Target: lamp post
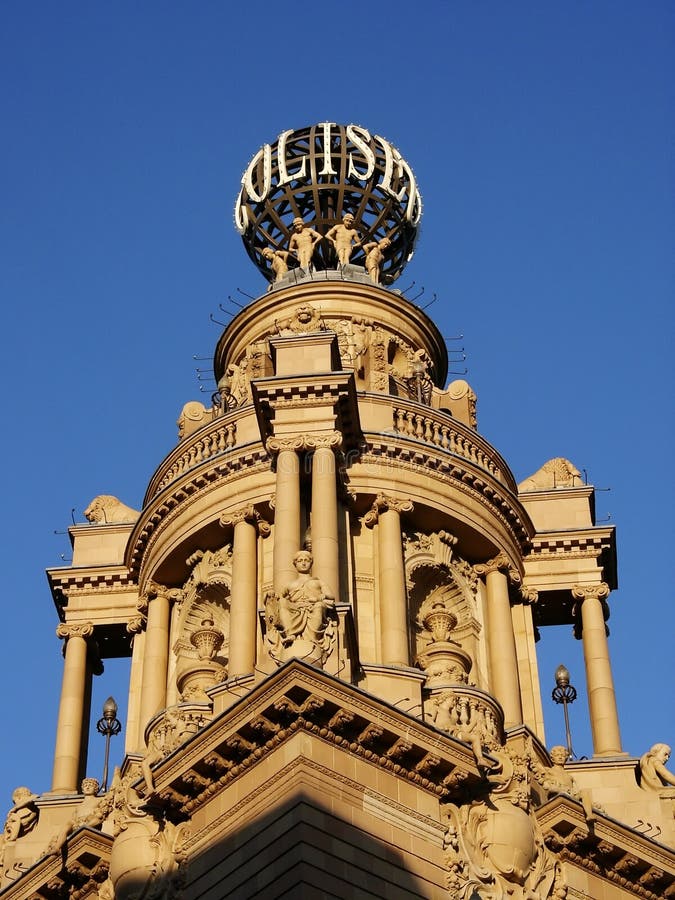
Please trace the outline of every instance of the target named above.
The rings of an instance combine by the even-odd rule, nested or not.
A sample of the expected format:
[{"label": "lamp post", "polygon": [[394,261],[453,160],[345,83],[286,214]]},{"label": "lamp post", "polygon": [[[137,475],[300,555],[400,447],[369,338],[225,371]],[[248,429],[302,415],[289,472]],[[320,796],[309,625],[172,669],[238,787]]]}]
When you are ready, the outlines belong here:
[{"label": "lamp post", "polygon": [[105,748],[104,766],[102,782],[102,791],[105,792],[107,788],[109,758],[110,738],[120,733],[121,729],[121,723],[117,718],[118,707],[112,696],[107,699],[103,705],[103,717],[97,721],[97,731],[104,736],[106,741]]},{"label": "lamp post", "polygon": [[574,702],[577,697],[577,691],[570,683],[570,673],[564,665],[560,664],[555,672],[555,678],[556,686],[552,692],[552,699],[558,704],[562,704],[563,708],[566,734],[566,738],[568,758],[574,757],[568,711],[568,705]]}]

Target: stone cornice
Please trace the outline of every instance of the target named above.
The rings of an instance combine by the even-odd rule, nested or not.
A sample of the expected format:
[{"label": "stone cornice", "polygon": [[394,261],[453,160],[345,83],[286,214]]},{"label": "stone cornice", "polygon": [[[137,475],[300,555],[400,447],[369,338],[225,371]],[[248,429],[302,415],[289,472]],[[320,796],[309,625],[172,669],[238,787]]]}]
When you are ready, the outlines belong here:
[{"label": "stone cornice", "polygon": [[399,776],[442,798],[463,797],[470,786],[481,779],[471,748],[402,712],[325,673],[294,659],[208,725],[196,736],[158,765],[154,772],[155,789],[174,816],[181,817],[191,813],[216,792],[301,730],[333,744]]},{"label": "stone cornice", "polygon": [[67,605],[69,597],[78,592],[84,593],[129,592],[134,592],[136,588],[136,582],[133,576],[125,566],[99,566],[95,567],[59,568],[48,569],[46,573],[55,605],[60,611]]},{"label": "stone cornice", "polygon": [[157,535],[159,526],[167,524],[184,511],[201,496],[203,488],[235,480],[252,471],[268,471],[271,467],[271,460],[261,443],[255,442],[232,450],[226,455],[207,460],[182,477],[178,478],[158,494],[143,510],[130,537],[125,556],[125,561],[133,575],[138,576],[142,561]]},{"label": "stone cornice", "polygon": [[107,877],[113,840],[112,836],[85,826],[79,829],[66,839],[65,866],[62,854],[45,856],[40,859],[16,880],[0,891],[3,900],[37,900],[65,896],[76,900],[98,896],[98,887]]},{"label": "stone cornice", "polygon": [[543,832],[546,845],[561,859],[601,877],[646,900],[662,900],[668,887],[668,897],[675,885],[675,854],[671,849],[608,817],[598,813],[593,828],[589,829],[581,805],[570,797],[559,794],[537,809],[535,813]]}]

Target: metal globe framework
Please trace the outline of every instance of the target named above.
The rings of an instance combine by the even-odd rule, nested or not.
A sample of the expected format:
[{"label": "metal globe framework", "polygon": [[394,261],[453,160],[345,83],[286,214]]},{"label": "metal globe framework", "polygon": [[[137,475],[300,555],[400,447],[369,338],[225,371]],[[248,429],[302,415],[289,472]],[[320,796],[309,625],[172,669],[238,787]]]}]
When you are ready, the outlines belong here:
[{"label": "metal globe framework", "polygon": [[[248,255],[268,280],[274,279],[269,262],[263,255],[263,249],[287,250],[295,219],[299,218],[322,236],[314,251],[312,265],[315,270],[335,269],[337,264],[334,248],[324,235],[348,214],[353,215],[362,246],[355,248],[350,263],[363,266],[363,245],[388,238],[391,242],[382,265],[382,283],[390,284],[398,277],[413,253],[422,211],[422,202],[412,170],[396,148],[385,139],[359,126],[325,122],[298,130],[283,132],[274,143],[265,145],[253,156],[242,177],[241,188],[235,207],[235,224],[242,236]],[[291,257],[288,262],[291,267],[297,262]]]}]

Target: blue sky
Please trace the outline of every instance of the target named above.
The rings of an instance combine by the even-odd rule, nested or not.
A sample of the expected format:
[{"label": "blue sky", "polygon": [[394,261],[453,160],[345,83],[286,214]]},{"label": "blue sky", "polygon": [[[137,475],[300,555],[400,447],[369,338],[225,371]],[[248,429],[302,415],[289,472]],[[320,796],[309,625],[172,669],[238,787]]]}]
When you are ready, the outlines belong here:
[{"label": "blue sky", "polygon": [[[35,791],[48,790],[62,665],[54,611],[43,569],[69,562],[68,525],[98,493],[111,493],[138,508],[151,473],[176,442],[176,418],[185,401],[200,398],[194,367],[207,367],[220,330],[208,318],[238,288],[256,296],[266,289],[231,222],[241,172],[258,147],[284,130],[326,120],[359,123],[395,143],[415,171],[425,204],[418,250],[398,286],[416,282],[445,336],[462,334],[469,380],[478,394],[479,431],[502,452],[520,481],[552,456],[568,456],[598,488],[597,520],[610,519],[618,528],[619,588],[611,597],[610,640],[625,749],[638,756],[657,740],[674,741],[672,691],[673,596],[672,359],[675,212],[673,204],[673,123],[675,7],[669,2],[495,2],[295,4],[283,14],[277,3],[8,2],[0,7],[1,163],[0,290],[5,310],[2,373],[5,394],[4,585],[1,721],[14,735],[2,748],[0,808],[9,807],[11,789],[24,782]],[[580,645],[565,627],[542,637],[541,678],[551,688],[557,662],[566,661],[581,696],[570,713],[577,755],[591,754]],[[95,710],[111,691],[123,705],[123,666],[117,663],[96,681]],[[563,738],[562,716],[546,701],[548,746]],[[90,774],[100,774],[102,739],[95,735]]]}]

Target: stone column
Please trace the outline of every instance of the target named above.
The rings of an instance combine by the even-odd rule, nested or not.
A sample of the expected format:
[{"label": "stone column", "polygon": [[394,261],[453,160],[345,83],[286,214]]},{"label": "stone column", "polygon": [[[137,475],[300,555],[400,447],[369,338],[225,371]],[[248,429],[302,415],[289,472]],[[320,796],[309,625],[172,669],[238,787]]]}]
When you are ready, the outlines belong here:
[{"label": "stone column", "polygon": [[169,648],[170,589],[153,583],[148,590],[147,599],[148,605],[142,681],[139,725],[141,738],[148,723],[166,704],[167,677]]},{"label": "stone column", "polygon": [[58,717],[52,784],[52,791],[56,793],[78,793],[81,773],[81,751],[83,739],[85,704],[87,693],[87,639],[93,635],[93,627],[92,623],[72,624],[60,623],[56,630],[57,636],[66,640],[64,666],[61,695]]},{"label": "stone column", "polygon": [[611,668],[605,621],[604,601],[609,594],[608,584],[601,583],[594,585],[575,586],[572,591],[573,597],[579,602],[581,609],[582,636],[588,699],[595,756],[610,756],[622,753],[616,700]]},{"label": "stone column", "polygon": [[221,525],[234,525],[232,565],[232,585],[230,603],[228,678],[250,674],[254,671],[256,655],[257,615],[257,533],[269,534],[269,525],[262,520],[252,505],[248,505],[220,518]]},{"label": "stone column", "polygon": [[475,571],[485,578],[487,597],[487,639],[490,664],[492,694],[500,703],[504,711],[506,728],[521,724],[523,719],[516,647],[509,595],[508,580],[508,561],[504,553],[500,553],[493,559],[484,564],[475,565]]},{"label": "stone column", "polygon": [[409,501],[404,501],[378,494],[372,509],[363,520],[369,528],[377,523],[379,584],[379,603],[382,661],[385,665],[409,666],[409,648],[406,580],[402,546],[401,513],[413,511],[413,504]]},{"label": "stone column", "polygon": [[277,440],[269,440],[266,448],[271,452],[278,450],[276,465],[276,490],[274,523],[275,527],[273,569],[274,590],[280,594],[288,583],[297,576],[293,563],[293,558],[300,548],[300,461],[297,450],[297,442],[290,444]]},{"label": "stone column", "polygon": [[312,459],[312,509],[311,522],[313,569],[313,574],[327,586],[339,603],[339,586],[338,513],[336,470],[336,462],[333,448],[341,442],[341,435],[337,434],[326,442],[326,446],[318,446],[314,451]]}]

